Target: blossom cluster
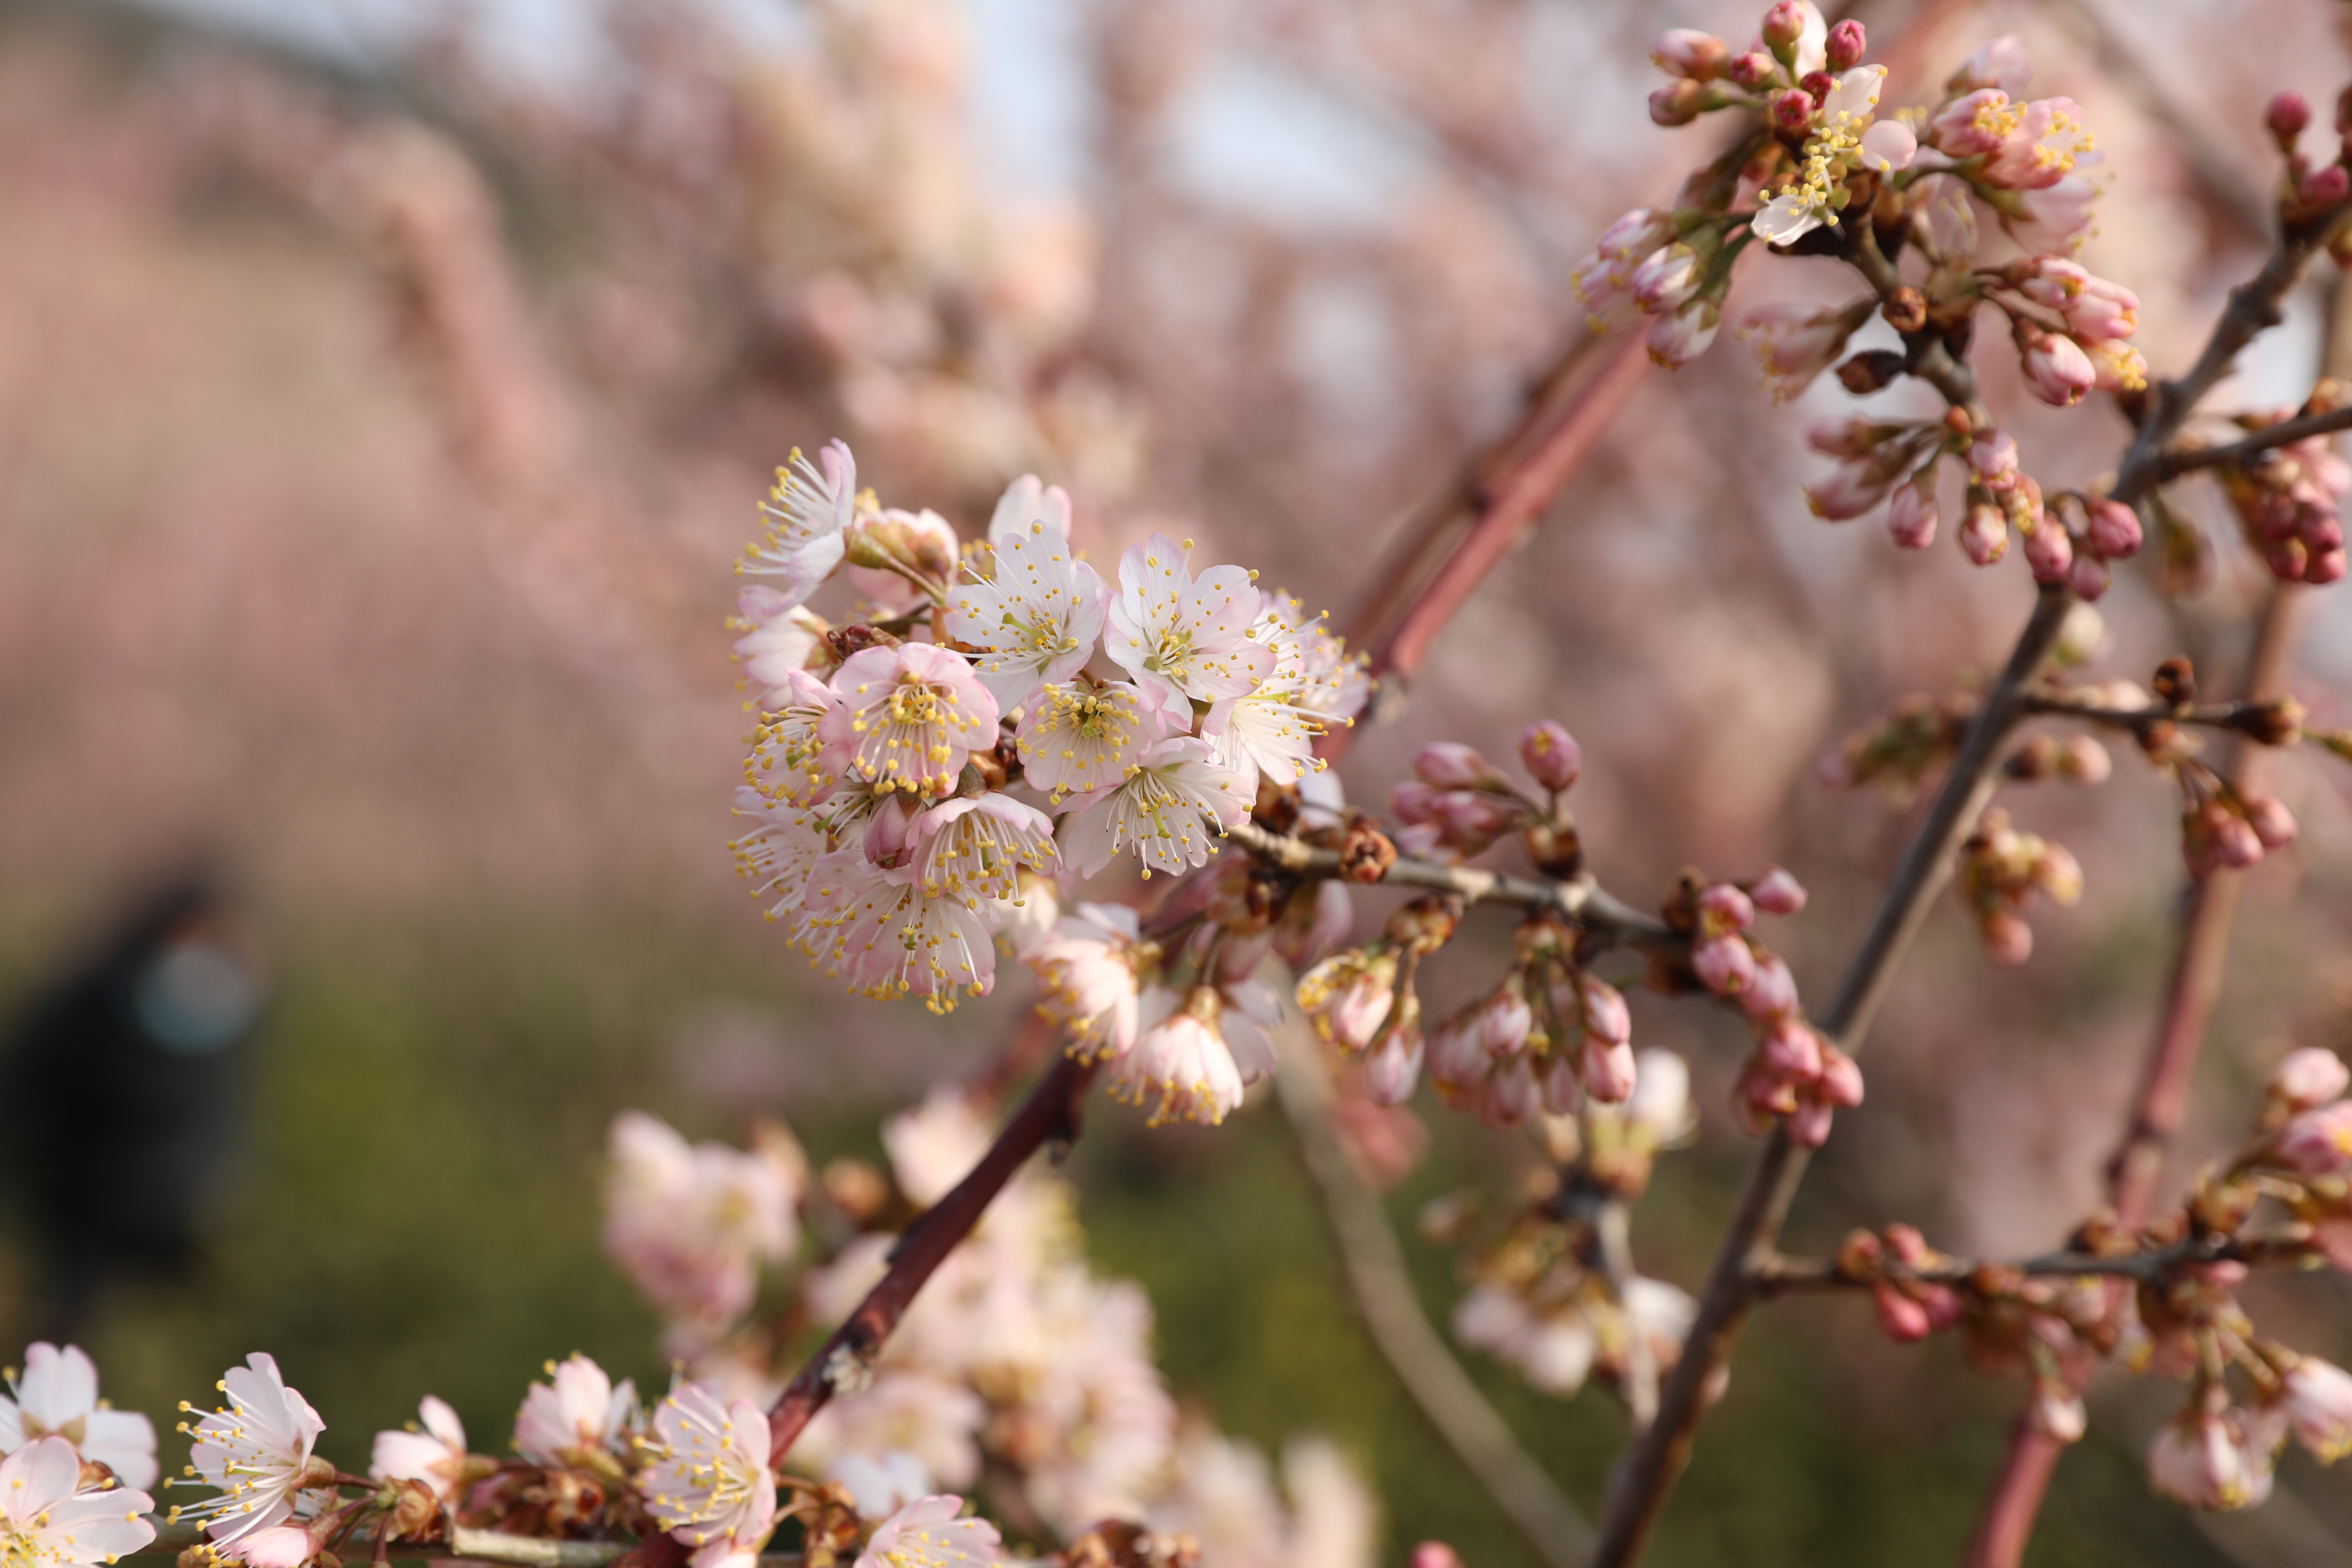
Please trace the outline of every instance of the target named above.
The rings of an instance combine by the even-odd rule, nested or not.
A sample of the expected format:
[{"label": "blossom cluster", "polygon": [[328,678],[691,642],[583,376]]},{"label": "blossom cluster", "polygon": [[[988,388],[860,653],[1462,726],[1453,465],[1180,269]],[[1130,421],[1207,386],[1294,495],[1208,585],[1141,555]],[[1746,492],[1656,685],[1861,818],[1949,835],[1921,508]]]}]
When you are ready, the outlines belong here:
[{"label": "blossom cluster", "polygon": [[[740,595],[739,652],[761,693],[740,809],[758,825],[735,845],[740,868],[790,935],[826,972],[870,996],[921,995],[938,1011],[993,984],[997,933],[1024,943],[1053,924],[1053,877],[1092,877],[1130,852],[1150,871],[1180,873],[1206,863],[1220,835],[1248,817],[1261,782],[1288,787],[1317,770],[1313,740],[1361,708],[1365,683],[1339,641],[1293,599],[1262,593],[1240,566],[1194,566],[1191,546],[1158,533],[1125,551],[1111,585],[1071,546],[1068,497],[1025,477],[1004,492],[982,543],[965,549],[937,513],[886,510],[857,484],[853,455],[838,441],[782,472],[767,509],[768,531],[740,568],[761,579]],[[841,571],[866,598],[867,619],[838,629],[824,626],[804,601]]]},{"label": "blossom cluster", "polygon": [[2224,1510],[2257,1505],[2269,1494],[2280,1450],[2293,1439],[2327,1463],[2352,1452],[2352,1373],[2262,1335],[2237,1294],[2252,1268],[2352,1267],[2352,1072],[2335,1053],[2309,1047],[2291,1053],[2273,1072],[2254,1136],[2227,1166],[2200,1174],[2183,1208],[2136,1232],[2096,1219],[2078,1230],[2064,1258],[2035,1266],[1968,1265],[1937,1253],[1912,1226],[1852,1235],[1837,1255],[1837,1277],[1871,1289],[1883,1331],[1903,1342],[1953,1330],[1979,1371],[2031,1379],[2035,1423],[2063,1442],[2079,1440],[2085,1427],[2079,1389],[2101,1359],[2190,1384],[2188,1406],[2157,1431],[2147,1458],[2155,1489],[2191,1507]]}]

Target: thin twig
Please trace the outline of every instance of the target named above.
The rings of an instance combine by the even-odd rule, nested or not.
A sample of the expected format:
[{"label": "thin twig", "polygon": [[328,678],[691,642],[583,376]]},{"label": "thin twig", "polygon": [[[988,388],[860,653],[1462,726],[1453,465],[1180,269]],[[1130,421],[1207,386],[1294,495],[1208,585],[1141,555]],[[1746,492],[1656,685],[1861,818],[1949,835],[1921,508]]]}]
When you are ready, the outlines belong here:
[{"label": "thin twig", "polygon": [[1339,1141],[1332,1116],[1335,1089],[1318,1042],[1294,1013],[1275,1033],[1278,1053],[1277,1097],[1298,1141],[1302,1158],[1321,1198],[1354,1300],[1376,1346],[1429,1422],[1550,1568],[1580,1568],[1591,1540],[1591,1526],[1515,1437],[1432,1327],[1413,1290],[1399,1245],[1378,1198],[1363,1185]]},{"label": "thin twig", "polygon": [[1847,1273],[1835,1258],[1799,1258],[1773,1251],[1751,1262],[1748,1278],[1758,1291],[1768,1298],[1796,1291],[1869,1289],[1883,1276],[1889,1280],[1952,1285],[1966,1283],[1988,1267],[2018,1276],[2068,1279],[2109,1278],[2144,1283],[2158,1280],[2181,1268],[2230,1261],[2296,1268],[2312,1251],[2307,1235],[2222,1241],[2189,1239],[2149,1252],[2114,1256],[2061,1251],[2010,1263],[1951,1258],[1931,1264],[1907,1265],[1890,1258],[1880,1264],[1881,1277]]},{"label": "thin twig", "polygon": [[2286,420],[2263,427],[2235,442],[2217,447],[2175,447],[2167,451],[2160,461],[2161,478],[2167,480],[2194,470],[2224,464],[2236,464],[2263,452],[2310,438],[2352,428],[2352,405],[2330,411]]},{"label": "thin twig", "polygon": [[[1660,921],[1603,890],[1588,873],[1565,880],[1534,880],[1464,866],[1455,866],[1400,857],[1379,879],[1383,885],[1417,887],[1457,894],[1467,903],[1486,902],[1550,910],[1636,947],[1675,953],[1687,952],[1687,940]],[[1228,829],[1228,837],[1251,855],[1293,873],[1329,878],[1339,876],[1339,854],[1265,829],[1247,821]]]}]

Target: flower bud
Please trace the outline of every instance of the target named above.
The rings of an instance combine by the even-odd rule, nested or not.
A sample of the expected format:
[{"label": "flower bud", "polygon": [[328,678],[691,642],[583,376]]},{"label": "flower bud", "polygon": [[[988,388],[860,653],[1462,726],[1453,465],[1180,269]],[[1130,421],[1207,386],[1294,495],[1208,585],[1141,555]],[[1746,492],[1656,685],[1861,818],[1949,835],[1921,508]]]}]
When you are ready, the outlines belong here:
[{"label": "flower bud", "polygon": [[2086,551],[2076,556],[2067,579],[2071,591],[2084,602],[2095,602],[2103,596],[2112,584],[2111,572],[2106,563],[2099,557]]},{"label": "flower bud", "polygon": [[2323,585],[2340,580],[2346,575],[2347,565],[2347,552],[2341,546],[2322,551],[2309,557],[2304,567],[2301,581],[2314,586]]},{"label": "flower bud", "polygon": [[1652,121],[1660,127],[1670,128],[1689,124],[1705,110],[1709,96],[1706,88],[1696,80],[1678,79],[1656,89],[1648,98],[1648,111]]},{"label": "flower bud", "polygon": [[2347,1087],[2352,1087],[2352,1070],[2335,1052],[2318,1047],[2303,1047],[2290,1053],[2273,1071],[2268,1086],[2271,1096],[2297,1110],[2312,1110],[2342,1098]]},{"label": "flower bud", "polygon": [[1390,802],[1391,813],[1402,823],[1410,825],[1429,823],[1434,820],[1433,804],[1436,792],[1431,785],[1418,779],[1403,781],[1392,788]]},{"label": "flower bud", "polygon": [[1483,1120],[1494,1126],[1518,1126],[1534,1117],[1539,1106],[1539,1089],[1529,1058],[1522,1055],[1500,1064],[1488,1082],[1487,1092],[1478,1110]]},{"label": "flower bud", "polygon": [[2331,164],[2313,171],[2304,177],[2296,191],[2297,203],[2305,208],[2316,211],[2333,207],[2352,195],[2352,178],[2341,164]]},{"label": "flower bud", "polygon": [[1801,1147],[1817,1149],[1826,1142],[1833,1119],[1833,1109],[1816,1098],[1801,1097],[1794,1110],[1789,1113],[1785,1125],[1790,1139]]},{"label": "flower bud", "polygon": [[1722,75],[1730,58],[1729,47],[1720,38],[1697,29],[1675,28],[1662,35],[1652,51],[1651,59],[1654,66],[1673,76],[1696,81],[1706,81]]},{"label": "flower bud", "polygon": [[2063,524],[2053,514],[2044,512],[2036,527],[2026,534],[2023,543],[2025,557],[2037,583],[2049,585],[2066,582],[2073,567],[2074,556],[2072,539]]},{"label": "flower bud", "polygon": [[1743,1013],[1753,1022],[1770,1025],[1794,1013],[1798,999],[1793,978],[1785,962],[1777,954],[1765,952],[1755,955],[1754,973],[1748,986],[1739,993],[1737,1000]]},{"label": "flower bud", "polygon": [[2081,1395],[2066,1384],[2047,1379],[2036,1379],[2028,1408],[2028,1416],[2035,1429],[2063,1445],[2080,1441],[2087,1428],[2086,1414]]},{"label": "flower bud", "polygon": [[2294,1436],[2326,1465],[2352,1452],[2352,1375],[2330,1363],[2308,1355],[2301,1357],[2284,1377],[2278,1405]]},{"label": "flower bud", "polygon": [[1631,1040],[1631,1014],[1622,995],[1615,987],[1591,975],[1580,973],[1577,979],[1581,1015],[1586,1030],[1595,1039],[1614,1045]]},{"label": "flower bud", "polygon": [[1822,1067],[1816,1091],[1831,1105],[1849,1109],[1860,1107],[1864,1098],[1864,1083],[1857,1064],[1840,1048],[1823,1040],[1821,1045]]},{"label": "flower bud", "polygon": [[1895,350],[1864,350],[1846,359],[1837,369],[1837,378],[1845,390],[1857,396],[1868,395],[1891,384],[1906,372],[1906,357]]},{"label": "flower bud", "polygon": [[1988,501],[1979,501],[1970,506],[1960,531],[1959,541],[1965,553],[1977,566],[1989,566],[2002,559],[2008,547],[2008,527],[2005,514],[2000,507]]},{"label": "flower bud", "polygon": [[1806,30],[1808,7],[1799,0],[1777,0],[1764,16],[1760,29],[1761,40],[1784,65],[1793,65],[1796,47]]},{"label": "flower bud", "polygon": [[2143,542],[2143,531],[2137,516],[2129,507],[2107,498],[2098,498],[2086,502],[2087,522],[2085,535],[2094,552],[2107,560],[2125,559],[2136,554]]},{"label": "flower bud", "polygon": [[1860,62],[1865,51],[1865,30],[1861,21],[1849,18],[1840,22],[1829,31],[1826,42],[1826,60],[1828,69],[1833,72],[1843,72]]},{"label": "flower bud", "polygon": [[1980,931],[1988,961],[1999,966],[2012,967],[2022,964],[2031,957],[2033,942],[2032,931],[2028,922],[2013,911],[1996,910],[1985,913],[1980,919]]},{"label": "flower bud", "polygon": [[1442,741],[1424,745],[1413,759],[1413,772],[1420,780],[1436,790],[1478,789],[1507,783],[1475,749],[1461,742]]},{"label": "flower bud", "polygon": [[1415,1545],[1410,1559],[1409,1568],[1465,1568],[1464,1561],[1450,1544],[1436,1541],[1424,1541]]},{"label": "flower bud", "polygon": [[2112,774],[2113,763],[2110,754],[2095,738],[2086,735],[2070,736],[2061,743],[2055,769],[2061,776],[2084,784],[2095,784],[2105,782]]},{"label": "flower bud", "polygon": [[1432,1079],[1443,1089],[1463,1089],[1480,1083],[1489,1072],[1493,1061],[1481,1037],[1475,1014],[1458,1014],[1444,1021],[1426,1037],[1425,1061]]},{"label": "flower bud", "polygon": [[1894,493],[1887,521],[1890,532],[1898,548],[1925,549],[1932,542],[1938,522],[1932,481],[1923,483],[1916,479],[1898,487]]},{"label": "flower bud", "polygon": [[1543,1107],[1550,1114],[1560,1116],[1571,1115],[1579,1107],[1584,1094],[1577,1070],[1578,1064],[1564,1053],[1549,1061],[1537,1076]]},{"label": "flower bud", "polygon": [[2265,123],[2284,154],[2292,154],[2301,134],[2309,123],[2311,113],[2307,100],[2301,94],[2291,91],[2281,91],[2271,99],[2265,110]]},{"label": "flower bud", "polygon": [[1367,1099],[1381,1106],[1398,1106],[1409,1101],[1418,1083],[1423,1061],[1424,1043],[1420,1028],[1411,1022],[1405,1022],[1382,1032],[1363,1058]]},{"label": "flower bud", "polygon": [[1979,434],[1971,442],[1966,456],[1970,470],[1989,488],[2000,489],[2003,482],[2018,473],[2018,452],[2013,437],[1996,427]]},{"label": "flower bud", "polygon": [[1696,942],[1691,951],[1692,966],[1702,984],[1717,995],[1735,995],[1745,990],[1754,978],[1753,954],[1745,941],[1735,933]]},{"label": "flower bud", "polygon": [[1751,51],[1734,58],[1729,64],[1727,73],[1735,85],[1752,92],[1769,84],[1774,79],[1775,64],[1769,55],[1759,51]]},{"label": "flower bud", "polygon": [[1822,1077],[1823,1043],[1811,1027],[1795,1019],[1783,1019],[1759,1040],[1759,1057],[1776,1075],[1790,1082],[1810,1083]]},{"label": "flower bud", "polygon": [[1696,904],[1702,933],[1712,936],[1747,930],[1755,918],[1755,906],[1748,894],[1735,885],[1718,883],[1708,886],[1697,896]]},{"label": "flower bud", "polygon": [[1545,789],[1553,793],[1563,793],[1572,786],[1580,773],[1580,747],[1562,726],[1549,720],[1529,725],[1523,732],[1518,747],[1523,764]]},{"label": "flower bud", "polygon": [[[1801,88],[1781,90],[1773,96],[1769,105],[1769,118],[1775,131],[1790,136],[1802,136],[1807,132],[1817,106],[1813,97]],[[1656,115],[1654,97],[1653,119]]]},{"label": "flower bud", "polygon": [[2247,795],[2242,798],[2246,821],[2265,850],[2278,850],[2292,842],[2297,835],[2299,826],[2286,805],[2273,795]]},{"label": "flower bud", "polygon": [[1748,889],[1756,910],[1775,915],[1795,915],[1805,908],[1808,897],[1806,890],[1794,876],[1783,868],[1773,866],[1767,868]]},{"label": "flower bud", "polygon": [[1913,1343],[1925,1339],[1931,1330],[1926,1309],[1890,1282],[1882,1280],[1874,1287],[1874,1297],[1878,1321],[1883,1331],[1897,1343]]},{"label": "flower bud", "polygon": [[1587,1038],[1580,1053],[1579,1067],[1585,1092],[1597,1101],[1608,1104],[1622,1103],[1632,1096],[1639,1078],[1636,1058],[1629,1044],[1609,1043],[1594,1037]]},{"label": "flower bud", "polygon": [[2095,386],[2098,375],[2086,353],[2073,337],[2061,333],[2048,333],[2021,322],[2016,337],[2021,353],[2021,366],[2031,390],[2043,402],[2058,407],[2073,406]]},{"label": "flower bud", "polygon": [[1515,980],[1497,990],[1478,1005],[1471,1017],[1473,1032],[1482,1048],[1495,1058],[1515,1055],[1526,1047],[1533,1022],[1532,1009],[1521,994]]}]

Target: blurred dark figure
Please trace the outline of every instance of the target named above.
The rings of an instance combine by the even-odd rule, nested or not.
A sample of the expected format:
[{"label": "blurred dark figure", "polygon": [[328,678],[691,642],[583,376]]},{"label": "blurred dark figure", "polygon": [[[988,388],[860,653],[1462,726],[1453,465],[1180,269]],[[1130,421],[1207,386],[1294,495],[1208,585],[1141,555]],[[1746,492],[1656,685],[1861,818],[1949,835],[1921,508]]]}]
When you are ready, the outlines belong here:
[{"label": "blurred dark figure", "polygon": [[183,875],[148,897],[88,964],[34,999],[13,1031],[0,1063],[0,1087],[12,1115],[8,1173],[26,1201],[37,1252],[33,1313],[39,1332],[63,1342],[85,1323],[95,1296],[112,1279],[132,1275],[184,1276],[199,1255],[199,1218],[216,1189],[234,1143],[236,1088],[244,1054],[265,1001],[263,975],[211,875]]}]

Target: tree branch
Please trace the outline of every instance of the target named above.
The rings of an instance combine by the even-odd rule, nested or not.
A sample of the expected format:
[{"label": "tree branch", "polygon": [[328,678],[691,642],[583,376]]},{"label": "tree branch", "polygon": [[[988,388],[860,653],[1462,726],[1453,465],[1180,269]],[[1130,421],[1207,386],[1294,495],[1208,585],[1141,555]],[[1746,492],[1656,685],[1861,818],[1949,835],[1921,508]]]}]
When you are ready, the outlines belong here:
[{"label": "tree branch", "polygon": [[2168,449],[2159,461],[2159,483],[2200,468],[2242,462],[2264,451],[2352,427],[2352,405],[2327,412],[2287,420],[2263,427],[2235,442],[2219,447],[2177,447]]},{"label": "tree branch", "polygon": [[1319,1194],[1357,1307],[1377,1348],[1432,1426],[1549,1568],[1580,1568],[1591,1540],[1591,1526],[1520,1444],[1450,1352],[1423,1310],[1406,1270],[1402,1251],[1379,1200],[1360,1180],[1332,1123],[1334,1088],[1318,1041],[1294,1014],[1274,1033],[1280,1058],[1276,1080],[1277,1097],[1298,1141],[1302,1158]]}]

